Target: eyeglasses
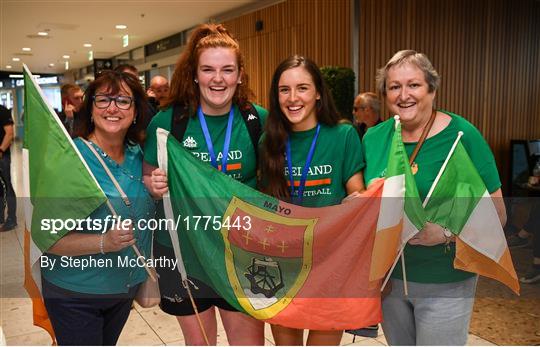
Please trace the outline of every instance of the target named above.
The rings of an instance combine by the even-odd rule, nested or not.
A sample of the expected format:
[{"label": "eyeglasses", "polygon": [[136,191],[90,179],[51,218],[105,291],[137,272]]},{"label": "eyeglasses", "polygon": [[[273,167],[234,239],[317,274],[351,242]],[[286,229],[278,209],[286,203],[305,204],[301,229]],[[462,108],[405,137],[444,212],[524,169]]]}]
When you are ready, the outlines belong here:
[{"label": "eyeglasses", "polygon": [[101,109],[105,109],[109,107],[112,101],[114,100],[115,104],[119,109],[126,110],[130,109],[133,99],[128,96],[122,96],[112,97],[105,95],[93,95],[94,104],[97,108]]}]

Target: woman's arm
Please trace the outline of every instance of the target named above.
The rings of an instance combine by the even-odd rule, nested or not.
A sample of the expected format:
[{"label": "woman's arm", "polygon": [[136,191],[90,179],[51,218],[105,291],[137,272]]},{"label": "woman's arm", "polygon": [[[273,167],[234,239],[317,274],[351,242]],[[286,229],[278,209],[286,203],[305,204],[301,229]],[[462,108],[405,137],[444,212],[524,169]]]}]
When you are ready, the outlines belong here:
[{"label": "woman's arm", "polygon": [[355,174],[347,181],[346,186],[346,191],[348,195],[342,201],[342,203],[344,203],[360,196],[361,192],[365,190],[365,188],[363,180],[363,172],[359,172]]},{"label": "woman's arm", "polygon": [[61,256],[75,256],[95,254],[119,251],[136,243],[133,232],[133,226],[130,224],[129,228],[125,229],[119,228],[112,229],[102,234],[91,234],[79,233],[71,231],[55,243],[47,252],[53,254]]},{"label": "woman's arm", "polygon": [[365,190],[363,178],[363,172],[361,171],[352,176],[347,182],[346,184],[346,188],[347,194],[351,194],[355,192],[359,192],[359,193]]}]

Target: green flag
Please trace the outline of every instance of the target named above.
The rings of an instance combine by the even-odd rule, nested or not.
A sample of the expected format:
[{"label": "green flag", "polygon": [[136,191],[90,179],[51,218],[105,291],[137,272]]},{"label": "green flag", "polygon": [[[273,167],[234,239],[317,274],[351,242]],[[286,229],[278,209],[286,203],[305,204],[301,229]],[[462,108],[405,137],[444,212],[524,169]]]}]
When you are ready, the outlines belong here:
[{"label": "green flag", "polygon": [[519,294],[519,284],[505,237],[494,203],[480,175],[476,169],[465,148],[459,140],[462,135],[460,132],[442,168],[432,188],[432,194],[428,194],[426,209],[428,220],[447,228],[456,236],[456,255],[454,261],[454,268],[476,273],[495,279],[506,285],[515,292]]},{"label": "green flag", "polygon": [[25,202],[25,228],[24,249],[25,287],[32,301],[33,307],[33,323],[48,331],[54,343],[55,335],[41,296],[41,271],[38,261],[42,254],[74,227],[66,226],[66,221],[86,218],[96,209],[106,201],[106,197],[94,178],[68,134],[64,128],[54,110],[46,100],[42,92],[27,67],[24,64],[24,126],[25,132],[23,150],[23,183]]},{"label": "green flag", "polygon": [[[25,90],[24,158],[28,158],[28,177],[30,200],[32,207],[32,217],[30,229],[32,234],[32,239],[41,251],[45,251],[69,231],[65,228],[52,228],[53,221],[66,221],[70,219],[83,219],[90,215],[96,208],[106,201],[105,196],[55,112],[45,99],[40,88],[34,80],[30,72],[25,68],[24,72]],[[42,232],[43,225],[51,227]]]}]

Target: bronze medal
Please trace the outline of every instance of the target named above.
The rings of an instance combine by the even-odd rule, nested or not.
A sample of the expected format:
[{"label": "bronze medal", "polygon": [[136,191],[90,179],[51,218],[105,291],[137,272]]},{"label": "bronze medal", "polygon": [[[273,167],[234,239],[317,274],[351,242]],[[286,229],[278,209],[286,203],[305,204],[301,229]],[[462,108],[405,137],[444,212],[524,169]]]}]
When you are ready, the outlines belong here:
[{"label": "bronze medal", "polygon": [[418,169],[418,164],[415,162],[414,161],[411,165],[411,170],[413,175],[415,175],[418,171],[419,167]]}]

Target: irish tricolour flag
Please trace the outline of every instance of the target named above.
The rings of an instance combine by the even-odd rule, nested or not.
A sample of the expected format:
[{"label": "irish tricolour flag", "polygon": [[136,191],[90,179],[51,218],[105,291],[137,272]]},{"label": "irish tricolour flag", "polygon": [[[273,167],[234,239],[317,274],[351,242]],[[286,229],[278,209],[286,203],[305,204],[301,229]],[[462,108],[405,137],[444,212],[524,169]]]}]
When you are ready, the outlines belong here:
[{"label": "irish tricolour flag", "polygon": [[65,229],[54,232],[42,231],[40,226],[43,219],[60,220],[85,218],[98,207],[106,201],[106,197],[73,142],[64,128],[54,110],[46,100],[41,90],[28,69],[24,66],[25,95],[24,99],[25,121],[25,133],[23,149],[24,196],[26,197],[25,212],[25,240],[24,245],[25,267],[25,287],[33,303],[33,320],[35,325],[42,327],[49,332],[54,342],[54,333],[41,296],[41,274],[38,262],[40,256],[57,241],[70,231]]},{"label": "irish tricolour flag", "polygon": [[421,202],[401,136],[401,123],[397,120],[390,150],[385,178],[379,217],[377,224],[376,234],[372,256],[370,276],[370,281],[381,280],[390,269],[408,240],[414,236],[424,225],[426,218]]},{"label": "irish tricolour flag", "polygon": [[476,273],[498,280],[518,294],[519,290],[519,284],[504,234],[494,203],[481,178],[464,147],[459,140],[462,134],[460,133],[440,173],[428,195],[429,199],[425,205],[425,210],[429,220],[447,228],[456,236],[456,254],[454,262],[454,268]]}]

